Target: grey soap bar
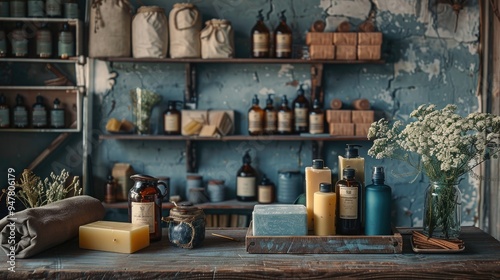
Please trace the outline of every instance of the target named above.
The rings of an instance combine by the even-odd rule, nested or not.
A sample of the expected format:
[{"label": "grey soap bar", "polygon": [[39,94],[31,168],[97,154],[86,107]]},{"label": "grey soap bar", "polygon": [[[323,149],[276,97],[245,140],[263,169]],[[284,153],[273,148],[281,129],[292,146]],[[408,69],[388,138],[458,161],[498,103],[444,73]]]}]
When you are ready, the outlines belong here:
[{"label": "grey soap bar", "polygon": [[279,204],[277,205],[255,205],[252,215],[253,221],[253,236],[300,236],[307,235],[307,213],[305,205],[291,205]]}]

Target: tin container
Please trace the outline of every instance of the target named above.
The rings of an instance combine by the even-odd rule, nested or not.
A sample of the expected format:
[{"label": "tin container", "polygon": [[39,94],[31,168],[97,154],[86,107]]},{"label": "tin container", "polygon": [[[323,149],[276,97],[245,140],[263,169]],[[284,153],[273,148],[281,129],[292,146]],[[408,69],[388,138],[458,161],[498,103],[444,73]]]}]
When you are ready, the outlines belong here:
[{"label": "tin container", "polygon": [[220,202],[225,200],[225,189],[224,180],[210,180],[208,183],[207,189],[209,198],[211,202]]},{"label": "tin container", "polygon": [[278,186],[276,190],[276,199],[278,203],[283,203],[292,204],[297,198],[300,194],[304,193],[304,184],[303,177],[300,171],[296,170],[280,170],[278,173],[279,180],[278,181]]},{"label": "tin container", "polygon": [[178,205],[170,210],[170,216],[163,220],[168,223],[168,230],[170,243],[182,248],[191,249],[201,245],[205,237],[205,215],[202,209],[194,206],[189,201]]}]

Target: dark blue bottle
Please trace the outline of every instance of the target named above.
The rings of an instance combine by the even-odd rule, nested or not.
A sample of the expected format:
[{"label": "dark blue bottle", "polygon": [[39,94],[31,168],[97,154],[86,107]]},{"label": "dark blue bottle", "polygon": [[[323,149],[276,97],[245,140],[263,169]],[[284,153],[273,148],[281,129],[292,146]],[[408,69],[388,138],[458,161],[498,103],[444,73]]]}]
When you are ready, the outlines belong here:
[{"label": "dark blue bottle", "polygon": [[392,202],[391,187],[384,184],[385,176],[383,167],[375,166],[372,170],[372,184],[365,187],[365,235],[392,235],[391,222],[391,206]]}]

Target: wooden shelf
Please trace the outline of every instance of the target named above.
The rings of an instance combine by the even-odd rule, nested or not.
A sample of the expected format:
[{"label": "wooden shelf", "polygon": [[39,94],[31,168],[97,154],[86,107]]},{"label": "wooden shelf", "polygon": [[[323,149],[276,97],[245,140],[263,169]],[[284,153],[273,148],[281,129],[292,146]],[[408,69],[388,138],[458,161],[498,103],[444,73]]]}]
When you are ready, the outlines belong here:
[{"label": "wooden shelf", "polygon": [[209,137],[187,136],[175,135],[177,136],[163,135],[148,135],[126,134],[101,134],[98,139],[105,140],[129,140],[152,141],[156,140],[181,141],[188,141],[186,140],[195,141],[368,141],[367,136],[311,136],[289,135],[278,135],[260,136],[238,135],[233,135],[218,137]]},{"label": "wooden shelf", "polygon": [[[211,210],[253,210],[254,206],[259,203],[255,202],[242,202],[234,199],[220,202],[212,202],[200,204],[194,205],[202,209]],[[103,203],[104,208],[113,209],[128,209],[128,202],[119,202],[115,203]],[[162,202],[162,209],[172,209],[174,206],[174,204],[169,202]]]},{"label": "wooden shelf", "polygon": [[287,63],[292,64],[381,64],[385,62],[384,60],[322,60],[300,59],[289,59],[267,58],[238,58],[216,59],[188,58],[144,58],[122,57],[96,57],[96,59],[113,62],[142,63],[212,63],[255,64],[283,64]]}]

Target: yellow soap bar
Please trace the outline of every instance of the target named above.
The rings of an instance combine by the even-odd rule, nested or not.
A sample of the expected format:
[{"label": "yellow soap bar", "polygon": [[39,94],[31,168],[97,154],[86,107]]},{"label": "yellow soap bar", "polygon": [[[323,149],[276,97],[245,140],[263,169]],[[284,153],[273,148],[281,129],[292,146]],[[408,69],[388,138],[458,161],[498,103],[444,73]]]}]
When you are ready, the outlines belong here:
[{"label": "yellow soap bar", "polygon": [[122,222],[100,221],[96,221],[79,227],[79,247],[83,249],[87,249],[123,253],[132,253],[150,245],[149,232],[149,226]]}]

